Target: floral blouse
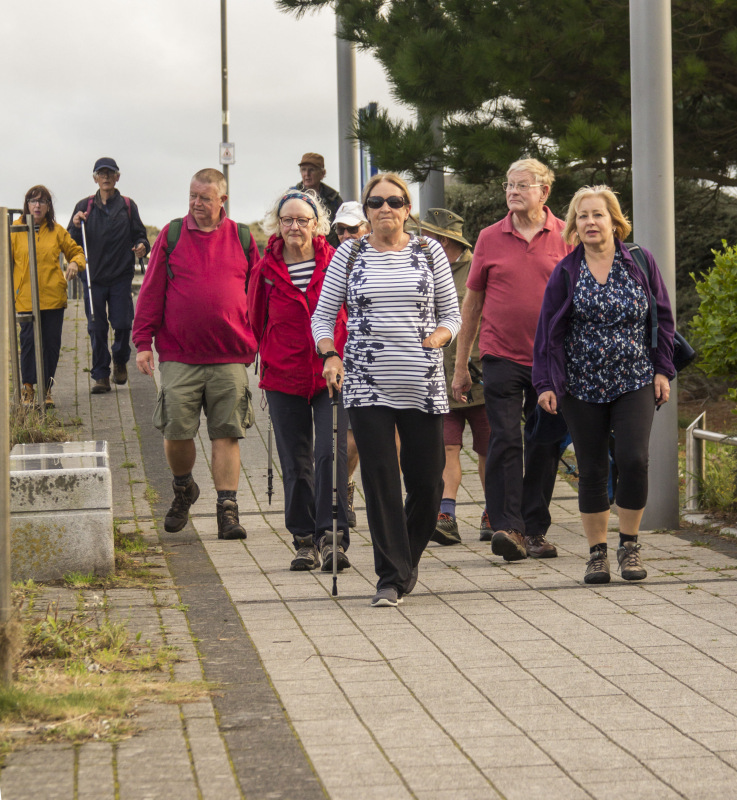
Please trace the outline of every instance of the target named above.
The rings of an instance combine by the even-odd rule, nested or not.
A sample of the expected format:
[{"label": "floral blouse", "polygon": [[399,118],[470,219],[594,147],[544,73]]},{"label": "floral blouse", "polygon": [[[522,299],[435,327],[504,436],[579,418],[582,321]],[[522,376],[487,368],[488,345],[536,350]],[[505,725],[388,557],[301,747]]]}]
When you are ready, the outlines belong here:
[{"label": "floral blouse", "polygon": [[600,284],[591,273],[584,257],[573,297],[573,311],[565,341],[567,390],[573,397],[587,402],[598,403],[610,402],[625,393],[637,390],[653,382],[654,370],[647,348],[647,320],[649,301],[645,291],[633,278],[624,265],[621,253],[617,250],[606,284]]}]

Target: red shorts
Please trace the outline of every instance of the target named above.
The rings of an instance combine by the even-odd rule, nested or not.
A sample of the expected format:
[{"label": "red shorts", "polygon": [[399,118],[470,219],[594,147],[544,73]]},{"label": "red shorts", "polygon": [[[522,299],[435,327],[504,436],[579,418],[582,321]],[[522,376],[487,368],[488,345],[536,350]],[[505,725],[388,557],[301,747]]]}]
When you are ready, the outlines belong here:
[{"label": "red shorts", "polygon": [[461,446],[466,420],[472,432],[473,442],[472,448],[476,453],[485,457],[487,453],[490,434],[490,430],[484,404],[464,408],[454,409],[444,415],[444,446]]}]

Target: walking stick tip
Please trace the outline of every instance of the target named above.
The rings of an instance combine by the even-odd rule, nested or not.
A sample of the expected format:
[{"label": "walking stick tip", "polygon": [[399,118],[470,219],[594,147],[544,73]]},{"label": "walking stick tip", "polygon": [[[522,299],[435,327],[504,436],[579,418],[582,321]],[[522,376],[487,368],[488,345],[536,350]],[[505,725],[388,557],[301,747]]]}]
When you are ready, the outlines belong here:
[{"label": "walking stick tip", "polygon": [[332,596],[335,597],[338,595],[337,582],[337,577],[333,577]]}]

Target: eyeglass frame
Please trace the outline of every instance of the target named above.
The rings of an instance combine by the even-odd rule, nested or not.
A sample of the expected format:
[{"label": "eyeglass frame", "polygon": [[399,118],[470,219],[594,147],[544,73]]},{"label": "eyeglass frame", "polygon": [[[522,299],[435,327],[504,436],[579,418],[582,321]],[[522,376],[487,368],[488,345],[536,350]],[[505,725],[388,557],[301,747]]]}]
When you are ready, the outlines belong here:
[{"label": "eyeglass frame", "polygon": [[[547,185],[538,183],[536,184],[532,184],[525,182],[521,182],[513,183],[515,182],[504,181],[501,185],[505,193],[511,189],[514,190],[515,188],[519,191],[523,193],[527,191],[531,188],[536,188]],[[526,188],[520,188],[524,186]]]},{"label": "eyeglass frame", "polygon": [[48,200],[36,197],[28,200],[27,203],[29,207],[36,204],[41,205],[50,205]]},{"label": "eyeglass frame", "polygon": [[[293,226],[295,221],[297,222],[298,228],[304,228],[308,226],[310,221],[317,219],[314,216],[309,218],[305,217],[279,217],[279,223],[285,228],[290,230]],[[289,224],[286,223],[286,220],[290,220]],[[304,220],[304,222],[300,222],[300,220]]]},{"label": "eyeglass frame", "polygon": [[[386,204],[394,210],[399,210],[399,209],[410,205],[405,197],[398,195],[393,195],[385,198],[380,196],[372,195],[366,199],[366,206],[374,210],[379,210]],[[394,205],[389,201],[396,201],[401,199],[401,205]],[[374,204],[379,200],[381,201],[380,205],[372,205],[372,201]]]}]

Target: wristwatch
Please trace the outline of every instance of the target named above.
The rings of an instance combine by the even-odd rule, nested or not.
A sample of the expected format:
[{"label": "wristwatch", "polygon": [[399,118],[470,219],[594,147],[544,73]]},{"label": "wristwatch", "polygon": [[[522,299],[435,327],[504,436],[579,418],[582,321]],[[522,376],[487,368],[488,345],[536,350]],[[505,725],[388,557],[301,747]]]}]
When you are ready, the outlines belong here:
[{"label": "wristwatch", "polygon": [[325,353],[322,353],[318,352],[319,357],[325,362],[328,358],[335,356],[340,358],[340,354],[333,350]]}]

